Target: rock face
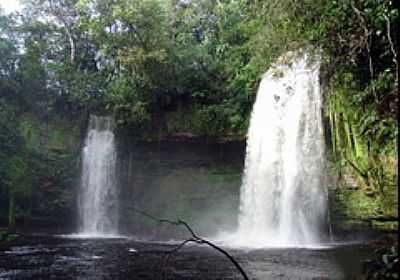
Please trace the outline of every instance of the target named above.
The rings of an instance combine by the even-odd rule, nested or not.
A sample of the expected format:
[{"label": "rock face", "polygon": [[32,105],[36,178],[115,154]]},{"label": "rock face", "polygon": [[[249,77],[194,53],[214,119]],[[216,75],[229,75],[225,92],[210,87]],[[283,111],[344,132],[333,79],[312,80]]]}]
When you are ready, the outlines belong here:
[{"label": "rock face", "polygon": [[243,167],[244,149],[244,142],[228,142],[222,143],[208,142],[204,139],[195,139],[182,141],[168,140],[157,142],[135,142],[128,138],[120,139],[118,151],[117,172],[121,194],[120,195],[120,224],[121,232],[154,239],[166,239],[175,238],[187,233],[173,226],[161,225],[139,214],[129,210],[129,206],[140,209],[158,217],[175,220],[179,218],[189,222],[199,234],[210,236],[222,229],[231,229],[236,228],[241,171]]}]

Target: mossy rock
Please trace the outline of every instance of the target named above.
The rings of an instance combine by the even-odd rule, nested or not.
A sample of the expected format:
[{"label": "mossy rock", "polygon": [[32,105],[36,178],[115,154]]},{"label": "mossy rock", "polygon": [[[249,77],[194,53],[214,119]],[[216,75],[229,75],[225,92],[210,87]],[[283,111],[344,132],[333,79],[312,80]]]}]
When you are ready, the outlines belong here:
[{"label": "mossy rock", "polygon": [[398,221],[384,221],[386,216],[389,218],[397,216],[397,212],[393,212],[393,207],[389,207],[391,203],[385,203],[379,195],[371,195],[363,189],[357,188],[347,188],[343,186],[331,191],[330,197],[332,222],[338,227],[344,229],[363,227],[367,226],[377,230],[386,230],[390,231],[397,230],[398,225]]},{"label": "mossy rock", "polygon": [[10,233],[6,230],[0,230],[0,242],[10,242],[14,241],[19,237],[17,236],[19,235]]},{"label": "mossy rock", "polygon": [[15,241],[18,237],[18,235],[16,234],[9,234],[7,237],[6,241],[9,242]]},{"label": "mossy rock", "polygon": [[0,231],[0,242],[1,242],[6,240],[8,235],[7,231],[1,230]]},{"label": "mossy rock", "polygon": [[372,221],[372,226],[374,229],[388,231],[397,231],[398,229],[398,221],[383,222],[379,221]]}]

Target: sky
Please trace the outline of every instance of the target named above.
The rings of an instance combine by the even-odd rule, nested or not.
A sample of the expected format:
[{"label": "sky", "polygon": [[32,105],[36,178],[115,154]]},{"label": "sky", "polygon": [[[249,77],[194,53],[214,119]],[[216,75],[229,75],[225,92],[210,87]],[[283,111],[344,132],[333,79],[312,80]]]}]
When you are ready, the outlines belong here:
[{"label": "sky", "polygon": [[0,4],[1,8],[5,11],[6,14],[8,14],[12,12],[19,11],[23,8],[22,7],[19,0],[0,0]]}]

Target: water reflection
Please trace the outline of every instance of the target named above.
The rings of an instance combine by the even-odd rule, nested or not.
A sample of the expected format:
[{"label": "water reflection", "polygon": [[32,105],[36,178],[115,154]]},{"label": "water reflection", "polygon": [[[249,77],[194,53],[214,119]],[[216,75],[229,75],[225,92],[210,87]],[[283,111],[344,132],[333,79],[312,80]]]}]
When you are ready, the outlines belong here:
[{"label": "water reflection", "polygon": [[[55,237],[27,237],[21,244],[0,251],[0,279],[146,279],[242,279],[228,260],[218,253],[206,247],[190,246],[180,251],[166,261],[166,253],[174,248],[177,244],[139,242],[129,239],[70,239]],[[353,244],[321,249],[287,248],[275,248],[250,250],[226,248],[243,266],[252,279],[349,279],[360,273],[360,259],[367,257],[372,252],[367,246]]]}]

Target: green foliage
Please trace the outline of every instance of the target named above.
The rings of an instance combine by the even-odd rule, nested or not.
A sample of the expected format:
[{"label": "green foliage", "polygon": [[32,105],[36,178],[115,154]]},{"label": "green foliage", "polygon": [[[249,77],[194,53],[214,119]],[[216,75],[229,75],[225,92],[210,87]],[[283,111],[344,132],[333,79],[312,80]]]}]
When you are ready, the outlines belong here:
[{"label": "green foliage", "polygon": [[8,106],[1,102],[0,105],[0,162],[0,188],[1,192],[8,193],[9,201],[3,205],[9,205],[9,222],[11,225],[15,223],[15,218],[14,214],[15,206],[15,197],[27,198],[31,194],[30,181],[28,176],[28,167],[25,161],[26,149],[24,140],[19,131],[19,125],[16,113],[15,112],[12,107]]},{"label": "green foliage", "polygon": [[16,240],[18,237],[18,235],[16,234],[10,234],[7,236],[7,240],[5,241],[10,242]]},{"label": "green foliage", "polygon": [[122,76],[121,77],[114,79],[110,86],[108,98],[108,108],[112,108],[117,119],[117,125],[123,126],[128,125],[137,129],[142,128],[143,124],[145,124],[151,120],[151,116],[149,112],[149,106],[144,97],[140,95],[140,91],[136,89],[134,83],[126,77]]},{"label": "green foliage", "polygon": [[[23,100],[30,105],[33,98],[43,101],[40,111],[46,111],[52,108],[66,112],[85,110],[114,113],[119,125],[134,128],[151,128],[155,116],[171,111],[182,105],[201,109],[197,123],[205,127],[212,117],[217,124],[210,134],[233,132],[241,135],[245,133],[255,91],[262,73],[266,71],[274,60],[286,51],[313,45],[324,54],[327,74],[333,92],[341,91],[344,102],[354,107],[361,107],[358,120],[366,129],[361,131],[367,138],[377,134],[380,139],[393,138],[396,94],[393,89],[397,79],[393,51],[396,46],[393,23],[399,16],[391,1],[308,1],[254,1],[236,0],[218,1],[204,0],[200,1],[120,0],[79,0],[70,1],[28,0],[28,9],[23,16],[24,22],[20,25],[5,17],[1,21],[7,33],[22,36],[27,51],[19,60],[19,76],[22,82],[20,92],[24,92]],[[10,66],[9,59],[15,59],[15,41],[3,39],[2,44],[6,59],[3,64]],[[346,75],[351,75],[356,86],[341,87],[342,82]],[[40,15],[44,20],[37,20]]]},{"label": "green foliage", "polygon": [[10,242],[15,240],[19,237],[18,236],[17,234],[10,234],[6,231],[0,230],[0,243],[3,242]]},{"label": "green foliage", "polygon": [[74,160],[76,155],[70,153],[72,146],[78,147],[79,139],[71,139],[73,131],[64,128],[60,122],[49,128],[46,124],[40,124],[34,115],[26,115],[22,118],[18,116],[13,108],[3,102],[0,106],[0,183],[1,202],[0,214],[8,213],[10,226],[14,225],[17,217],[29,217],[34,214],[47,216],[50,212],[54,215],[63,215],[63,211],[71,206],[72,200],[72,187],[75,183],[72,174],[76,174],[78,170]]},{"label": "green foliage", "polygon": [[0,230],[0,242],[1,242],[5,240],[6,240],[7,234],[7,232],[2,230]]},{"label": "green foliage", "polygon": [[[394,199],[390,198],[385,201],[382,196],[376,195],[370,190],[366,189],[346,188],[349,186],[340,186],[339,188],[330,194],[333,217],[344,218],[341,220],[347,220],[354,221],[361,220],[366,217],[370,218],[377,217],[395,217],[397,214],[393,203]],[[342,222],[338,220],[339,223]]]},{"label": "green foliage", "polygon": [[[370,193],[383,212],[394,207],[397,201],[396,188],[397,148],[398,56],[397,23],[399,16],[393,1],[271,0],[266,1],[222,0],[181,1],[176,0],[26,0],[27,9],[20,16],[0,14],[0,194],[1,207],[11,204],[14,192],[17,212],[30,212],[18,206],[25,200],[42,198],[41,193],[52,193],[54,201],[53,209],[62,209],[67,203],[69,193],[65,192],[67,173],[61,164],[73,162],[68,142],[75,142],[63,129],[48,133],[42,124],[59,115],[72,119],[90,112],[113,114],[119,127],[143,137],[163,133],[187,133],[205,136],[244,136],[247,130],[253,99],[261,76],[279,56],[288,51],[297,49],[312,50],[322,54],[327,118],[330,125],[332,157],[338,167],[343,186],[347,184],[346,178],[352,178],[365,194]],[[52,186],[40,190],[36,186]],[[33,177],[31,183],[24,179]],[[45,210],[45,202],[40,208]]]},{"label": "green foliage", "polygon": [[193,130],[195,134],[202,135],[216,136],[233,134],[231,132],[239,133],[245,133],[247,128],[247,123],[243,116],[240,113],[240,106],[231,105],[231,103],[223,102],[222,104],[214,105],[210,105],[202,107],[195,111],[194,116],[195,120],[193,126]]},{"label": "green foliage", "polygon": [[[100,55],[98,61],[101,65],[100,70],[104,77],[109,77],[110,81],[106,88],[106,108],[115,113],[118,125],[136,128],[148,127],[153,117],[183,104],[187,106],[201,104],[196,122],[199,126],[195,130],[208,135],[217,135],[227,131],[243,132],[243,125],[238,123],[246,118],[251,106],[249,97],[254,89],[254,79],[258,74],[247,66],[250,59],[250,51],[246,44],[255,30],[243,22],[247,17],[242,11],[247,9],[245,1],[227,1],[223,3],[208,1],[182,3],[178,1],[165,2],[154,0],[148,1],[80,1],[78,7],[84,15],[80,20],[81,28],[91,34],[94,44],[98,47]],[[211,119],[218,125],[209,132],[201,127],[208,124]],[[227,115],[223,112],[229,106],[230,112],[239,108],[239,112]],[[247,67],[248,71],[241,71],[241,67]],[[219,107],[222,111],[214,112]],[[221,121],[227,118],[231,121]],[[215,115],[221,113],[223,117]]]},{"label": "green foliage", "polygon": [[214,105],[212,106],[208,106],[200,109],[196,111],[195,119],[196,121],[194,130],[197,134],[204,135],[211,135],[213,136],[218,135],[222,135],[226,126],[226,117],[222,111],[219,105]]}]

